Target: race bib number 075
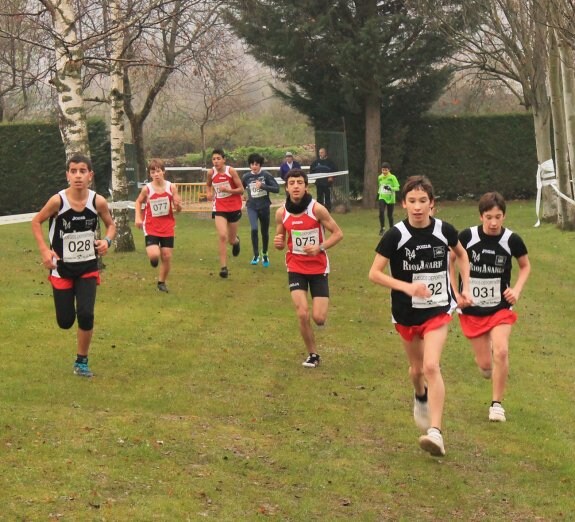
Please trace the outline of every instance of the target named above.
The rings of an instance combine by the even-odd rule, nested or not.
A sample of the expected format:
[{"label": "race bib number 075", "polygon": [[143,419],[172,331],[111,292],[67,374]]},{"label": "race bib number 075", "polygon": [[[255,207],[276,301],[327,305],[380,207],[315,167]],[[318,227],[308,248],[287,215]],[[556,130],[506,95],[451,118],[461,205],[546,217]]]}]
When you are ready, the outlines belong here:
[{"label": "race bib number 075", "polygon": [[316,246],[319,245],[319,229],[312,229],[310,230],[291,230],[292,244],[292,253],[301,255],[305,255],[304,247],[308,245]]}]

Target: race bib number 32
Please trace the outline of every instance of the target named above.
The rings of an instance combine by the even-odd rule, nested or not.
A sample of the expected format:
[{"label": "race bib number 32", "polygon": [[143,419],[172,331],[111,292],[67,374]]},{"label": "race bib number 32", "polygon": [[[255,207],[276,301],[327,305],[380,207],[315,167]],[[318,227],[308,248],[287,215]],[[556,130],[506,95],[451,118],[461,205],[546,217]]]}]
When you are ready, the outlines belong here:
[{"label": "race bib number 32", "polygon": [[95,237],[93,231],[83,231],[85,232],[70,233],[63,235],[63,262],[74,263],[92,260],[96,258],[94,242]]},{"label": "race bib number 32", "polygon": [[427,298],[417,297],[416,296],[412,297],[412,304],[413,308],[421,309],[445,306],[449,303],[447,287],[447,280],[445,272],[441,272],[437,273],[419,273],[413,274],[413,283],[422,283],[426,285],[431,294],[431,296]]}]

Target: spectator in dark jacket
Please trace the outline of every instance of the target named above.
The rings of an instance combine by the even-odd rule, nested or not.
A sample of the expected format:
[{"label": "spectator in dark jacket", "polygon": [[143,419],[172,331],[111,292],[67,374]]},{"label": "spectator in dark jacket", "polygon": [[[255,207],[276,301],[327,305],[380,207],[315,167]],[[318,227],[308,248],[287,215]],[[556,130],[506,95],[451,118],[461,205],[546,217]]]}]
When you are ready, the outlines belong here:
[{"label": "spectator in dark jacket", "polygon": [[[337,170],[335,163],[328,158],[327,150],[324,148],[320,148],[318,152],[319,157],[310,165],[310,174],[322,174],[336,172]],[[329,176],[316,179],[317,201],[331,211],[331,188],[333,184],[333,177]]]}]

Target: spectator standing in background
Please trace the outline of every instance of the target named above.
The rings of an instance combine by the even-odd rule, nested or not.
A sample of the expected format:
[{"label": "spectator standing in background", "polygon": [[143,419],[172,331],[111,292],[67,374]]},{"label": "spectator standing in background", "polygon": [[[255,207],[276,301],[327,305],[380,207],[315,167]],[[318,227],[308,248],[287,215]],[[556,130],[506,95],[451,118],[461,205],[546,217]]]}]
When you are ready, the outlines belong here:
[{"label": "spectator standing in background", "polygon": [[[335,163],[328,158],[328,154],[326,148],[320,148],[318,152],[318,158],[310,165],[310,174],[324,174],[338,171]],[[331,188],[333,184],[333,176],[327,176],[316,179],[317,201],[324,206],[329,211],[331,211]]]},{"label": "spectator standing in background", "polygon": [[280,166],[280,176],[285,183],[287,173],[292,169],[301,169],[301,165],[296,161],[295,161],[292,153],[288,151],[285,155],[285,159]]}]

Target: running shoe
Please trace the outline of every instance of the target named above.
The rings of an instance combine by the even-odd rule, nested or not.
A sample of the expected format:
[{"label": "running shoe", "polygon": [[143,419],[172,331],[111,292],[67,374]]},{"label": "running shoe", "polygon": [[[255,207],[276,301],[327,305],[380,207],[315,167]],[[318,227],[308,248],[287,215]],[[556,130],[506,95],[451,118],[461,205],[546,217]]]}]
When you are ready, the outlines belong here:
[{"label": "running shoe", "polygon": [[162,292],[168,293],[168,289],[165,283],[163,282],[159,282],[157,285],[158,290]]},{"label": "running shoe", "polygon": [[414,399],[413,416],[416,425],[422,432],[426,432],[430,427],[429,413],[428,402],[423,402],[418,400],[416,396]]},{"label": "running shoe", "polygon": [[219,273],[219,276],[222,278],[227,278],[228,276],[228,271],[227,267],[222,267]]},{"label": "running shoe", "polygon": [[445,451],[443,439],[441,432],[436,428],[430,428],[425,435],[419,436],[419,444],[421,448],[429,453],[433,456],[445,456]]},{"label": "running shoe", "polygon": [[319,366],[320,362],[320,357],[319,355],[315,353],[310,353],[307,358],[302,364],[304,367],[313,368]]},{"label": "running shoe", "polygon": [[74,374],[81,377],[93,377],[93,373],[90,370],[87,363],[80,363],[76,362],[74,365]]},{"label": "running shoe", "polygon": [[500,403],[495,402],[489,409],[489,420],[496,422],[506,422],[505,410]]},{"label": "running shoe", "polygon": [[156,268],[158,266],[159,262],[159,258],[152,258],[154,259],[150,259],[150,263],[152,267]]},{"label": "running shoe", "polygon": [[232,254],[235,258],[236,257],[240,254],[240,239],[238,236],[236,244],[235,242],[232,248]]},{"label": "running shoe", "polygon": [[485,379],[491,379],[492,375],[492,370],[491,368],[487,369],[479,368],[480,372]]},{"label": "running shoe", "polygon": [[267,252],[262,254],[262,263],[263,267],[269,267],[270,263],[268,254]]},{"label": "running shoe", "polygon": [[380,236],[383,236],[385,231],[384,227],[381,227],[379,233]]},{"label": "running shoe", "polygon": [[259,256],[254,256],[251,261],[251,265],[258,265],[259,261]]}]

